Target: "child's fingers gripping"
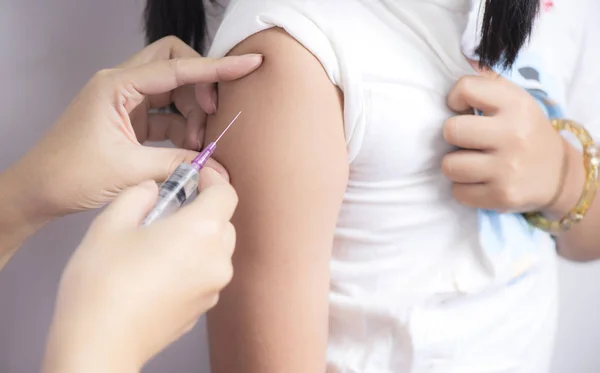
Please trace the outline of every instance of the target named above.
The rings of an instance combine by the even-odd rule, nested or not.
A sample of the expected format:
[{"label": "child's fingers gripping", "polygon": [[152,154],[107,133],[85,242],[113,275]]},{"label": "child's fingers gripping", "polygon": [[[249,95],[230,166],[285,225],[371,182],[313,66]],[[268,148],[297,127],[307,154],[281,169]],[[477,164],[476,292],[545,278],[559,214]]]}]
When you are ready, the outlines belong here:
[{"label": "child's fingers gripping", "polygon": [[499,126],[494,117],[484,117],[472,115],[460,115],[449,118],[444,124],[443,129],[443,135],[446,142],[457,147],[468,149],[483,150],[492,150],[497,149],[499,142],[506,140],[506,133],[505,126]]},{"label": "child's fingers gripping", "polygon": [[450,92],[447,97],[447,103],[450,109],[456,112],[461,113],[472,112],[473,108],[481,110],[487,115],[494,115],[502,106],[507,96],[510,97],[509,87],[503,82],[501,78],[495,78],[480,76],[462,76],[457,82]]}]

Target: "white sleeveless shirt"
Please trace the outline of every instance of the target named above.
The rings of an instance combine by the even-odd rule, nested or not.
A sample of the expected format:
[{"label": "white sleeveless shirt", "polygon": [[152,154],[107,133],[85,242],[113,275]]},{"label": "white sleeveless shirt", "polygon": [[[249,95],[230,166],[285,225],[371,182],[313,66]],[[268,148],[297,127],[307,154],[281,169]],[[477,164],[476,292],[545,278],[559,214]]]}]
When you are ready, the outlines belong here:
[{"label": "white sleeveless shirt", "polygon": [[443,141],[442,125],[453,113],[445,106],[446,95],[459,77],[474,73],[461,51],[461,38],[467,24],[471,5],[469,0],[232,0],[209,53],[213,57],[223,56],[248,36],[271,27],[282,27],[318,58],[332,82],[344,92],[344,122],[350,169],[349,181],[337,224],[331,264],[330,323],[327,373],[398,373],[413,372],[468,373],[547,373],[556,320],[556,288],[554,243],[545,235],[540,236],[534,265],[517,279],[499,275],[496,264],[485,257],[481,246],[476,210],[464,207],[453,201],[450,182],[443,176],[440,167],[442,157],[453,149]]}]

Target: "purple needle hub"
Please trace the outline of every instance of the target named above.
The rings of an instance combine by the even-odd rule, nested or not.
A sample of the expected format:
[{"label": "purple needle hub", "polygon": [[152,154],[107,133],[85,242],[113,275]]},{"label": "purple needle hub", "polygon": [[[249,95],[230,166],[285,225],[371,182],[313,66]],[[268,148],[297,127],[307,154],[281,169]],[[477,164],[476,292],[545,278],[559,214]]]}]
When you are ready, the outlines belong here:
[{"label": "purple needle hub", "polygon": [[193,166],[198,170],[202,169],[205,165],[208,160],[212,155],[214,152],[216,148],[216,142],[210,142],[207,147],[201,151],[199,155],[191,162],[192,166]]}]

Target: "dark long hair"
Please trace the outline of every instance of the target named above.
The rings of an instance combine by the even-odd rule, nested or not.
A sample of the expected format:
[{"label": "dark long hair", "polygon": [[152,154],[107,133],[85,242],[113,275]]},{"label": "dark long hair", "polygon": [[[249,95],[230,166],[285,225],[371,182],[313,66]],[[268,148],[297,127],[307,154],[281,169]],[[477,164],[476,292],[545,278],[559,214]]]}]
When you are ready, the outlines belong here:
[{"label": "dark long hair", "polygon": [[[497,66],[510,67],[532,32],[534,21],[539,11],[540,5],[540,0],[485,0],[485,8],[483,19],[480,44],[477,51],[482,66]],[[203,0],[147,0],[144,14],[146,35],[147,42],[151,43],[165,36],[175,35],[190,45],[200,53],[204,53],[206,30],[206,17]],[[213,4],[216,0],[210,0]]]},{"label": "dark long hair", "polygon": [[[176,36],[191,46],[202,55],[205,49],[206,27],[206,11],[204,5],[203,0],[147,0],[144,13],[144,24],[147,43],[151,43],[160,39],[166,36],[172,35]],[[216,3],[216,0],[210,0],[211,3]]]}]

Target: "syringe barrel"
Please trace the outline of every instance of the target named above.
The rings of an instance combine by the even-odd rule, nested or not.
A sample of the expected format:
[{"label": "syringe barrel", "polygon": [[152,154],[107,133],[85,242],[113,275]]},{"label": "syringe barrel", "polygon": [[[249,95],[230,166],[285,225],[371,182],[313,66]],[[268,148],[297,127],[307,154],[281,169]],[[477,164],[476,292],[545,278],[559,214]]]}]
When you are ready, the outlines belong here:
[{"label": "syringe barrel", "polygon": [[195,166],[187,163],[182,163],[169,177],[166,181],[160,185],[158,201],[142,223],[142,226],[146,226],[161,218],[167,217],[176,211],[196,192],[198,185],[198,179],[199,171]]}]

